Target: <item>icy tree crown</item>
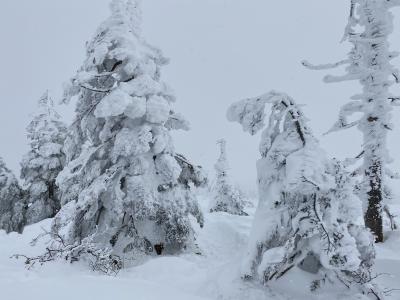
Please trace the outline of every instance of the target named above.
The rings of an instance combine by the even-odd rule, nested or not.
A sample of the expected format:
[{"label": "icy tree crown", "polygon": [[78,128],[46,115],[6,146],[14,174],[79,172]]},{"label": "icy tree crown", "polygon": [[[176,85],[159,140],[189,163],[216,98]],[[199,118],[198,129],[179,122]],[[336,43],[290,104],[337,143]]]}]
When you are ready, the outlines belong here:
[{"label": "icy tree crown", "polygon": [[265,127],[266,111],[266,105],[272,105],[271,113],[268,119],[268,126],[262,136],[262,140],[260,146],[260,154],[264,157],[271,148],[274,141],[279,135],[290,127],[294,128],[297,133],[298,142],[303,145],[306,143],[307,135],[309,131],[304,123],[305,118],[302,115],[301,111],[288,95],[274,91],[255,98],[251,98],[240,101],[231,106],[228,111],[227,116],[228,120],[232,122],[237,122],[241,124],[244,131],[254,135]]},{"label": "icy tree crown", "polygon": [[225,175],[228,170],[229,170],[229,166],[227,158],[226,149],[226,141],[225,139],[221,139],[217,141],[217,143],[220,148],[220,155],[217,162],[214,166],[218,176],[219,175],[221,174]]}]

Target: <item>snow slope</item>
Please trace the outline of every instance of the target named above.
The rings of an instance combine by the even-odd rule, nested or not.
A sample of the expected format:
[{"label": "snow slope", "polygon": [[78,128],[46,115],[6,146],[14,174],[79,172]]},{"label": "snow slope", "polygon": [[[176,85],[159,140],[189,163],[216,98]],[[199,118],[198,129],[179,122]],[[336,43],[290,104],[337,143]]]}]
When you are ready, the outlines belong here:
[{"label": "snow slope", "polygon": [[[308,292],[309,274],[296,270],[281,280],[268,287],[262,287],[252,283],[241,281],[239,273],[241,257],[249,235],[254,209],[247,209],[250,217],[236,216],[220,213],[206,214],[206,224],[204,229],[198,229],[197,241],[201,254],[183,254],[178,257],[155,257],[136,267],[124,270],[115,277],[104,276],[90,271],[84,263],[68,264],[62,262],[50,263],[44,266],[37,266],[32,270],[25,270],[23,260],[9,259],[15,253],[31,255],[40,254],[43,250],[44,244],[39,244],[35,247],[30,247],[30,241],[44,229],[50,226],[51,220],[46,220],[40,223],[27,227],[22,235],[14,233],[6,235],[4,231],[0,231],[0,283],[1,299],[17,300],[21,299],[44,300],[50,299],[65,300],[70,299],[101,300],[117,299],[152,300],[199,300],[203,299],[234,300],[261,300],[272,299],[276,300],[359,299],[364,298],[350,298],[341,287],[331,287],[320,291],[319,295]],[[388,243],[378,246],[378,257],[376,271],[380,273],[391,273],[378,279],[385,287],[400,288],[400,256],[396,251],[400,242],[400,232],[389,233]],[[394,292],[386,299],[393,300],[400,300],[400,293]],[[203,196],[201,203],[205,209],[208,205],[207,200]]]}]

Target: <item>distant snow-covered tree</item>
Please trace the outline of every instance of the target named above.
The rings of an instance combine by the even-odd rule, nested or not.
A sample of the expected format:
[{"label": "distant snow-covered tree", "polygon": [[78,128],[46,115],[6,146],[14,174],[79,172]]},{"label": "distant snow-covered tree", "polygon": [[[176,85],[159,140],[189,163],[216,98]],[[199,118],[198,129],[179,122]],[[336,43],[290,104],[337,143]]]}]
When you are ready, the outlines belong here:
[{"label": "distant snow-covered tree", "polygon": [[[274,279],[279,279],[296,266],[308,272],[317,274],[311,285],[312,291],[325,282],[339,282],[366,294],[370,292],[378,293],[372,283],[370,274],[375,255],[372,235],[364,227],[360,201],[354,197],[349,176],[340,165],[329,160],[306,124],[306,120],[299,108],[289,96],[274,91],[262,96],[244,100],[232,105],[228,112],[228,119],[240,123],[245,131],[253,135],[264,127],[264,121],[268,119],[268,124],[262,135],[260,147],[261,158],[257,163],[259,190],[259,203],[254,221],[248,250],[243,267],[243,276],[248,279],[255,278],[264,283]],[[270,116],[266,118],[266,104],[272,105]]]},{"label": "distant snow-covered tree", "polygon": [[85,244],[90,237],[90,244],[99,249],[111,249],[113,255],[123,255],[127,258],[138,253],[175,253],[189,247],[195,238],[190,218],[191,214],[203,226],[203,217],[190,184],[200,185],[205,181],[200,168],[194,166],[182,156],[175,153],[170,130],[188,129],[188,124],[182,116],[173,110],[174,97],[169,87],[160,80],[161,67],[167,63],[160,50],[146,43],[141,32],[141,14],[136,0],[113,0],[111,4],[111,16],[101,24],[92,40],[87,45],[87,57],[82,67],[66,88],[64,101],[68,102],[71,97],[77,97],[76,117],[70,129],[64,148],[67,164],[56,180],[61,190],[61,209],[53,222],[53,233],[59,234],[67,245]]},{"label": "distant snow-covered tree", "polygon": [[[305,61],[302,64],[311,69],[321,70],[346,65],[347,74],[340,76],[326,76],[324,80],[329,83],[351,80],[358,80],[363,88],[363,93],[351,97],[352,100],[341,108],[338,120],[330,131],[336,131],[356,126],[363,134],[363,151],[356,157],[363,160],[363,165],[353,173],[362,178],[358,186],[364,207],[366,226],[372,230],[376,237],[376,242],[382,242],[384,238],[382,216],[385,205],[385,197],[388,193],[387,178],[395,176],[386,166],[391,162],[387,148],[387,132],[392,129],[391,118],[391,112],[394,106],[400,106],[400,98],[391,94],[389,90],[392,84],[400,82],[398,70],[393,67],[390,62],[393,58],[397,57],[399,53],[390,51],[388,39],[393,30],[393,15],[390,10],[395,6],[400,6],[400,0],[351,0],[350,15],[344,38],[348,40],[353,46],[347,59],[334,64],[315,66]],[[361,117],[354,120],[350,118],[355,114],[361,114]]]},{"label": "distant snow-covered tree", "polygon": [[26,206],[25,204],[23,191],[21,189],[16,178],[12,173],[6,166],[1,157],[0,159],[0,230],[4,230],[8,233],[14,231],[22,233],[25,223],[25,212]]},{"label": "distant snow-covered tree", "polygon": [[47,90],[39,100],[38,104],[39,110],[27,128],[28,136],[30,143],[30,151],[25,155],[21,164],[21,179],[24,180],[26,192],[28,199],[28,207],[26,213],[26,220],[27,224],[32,224],[48,218],[54,217],[60,208],[59,192],[55,182],[59,172],[63,169],[65,161],[65,156],[62,149],[66,136],[66,127],[62,121],[60,116],[54,108],[54,103]]},{"label": "distant snow-covered tree", "polygon": [[220,155],[218,160],[215,165],[216,175],[216,181],[214,185],[213,190],[214,197],[211,203],[210,212],[219,212],[217,211],[225,212],[236,215],[248,215],[244,210],[244,203],[242,195],[238,189],[232,185],[228,176],[229,166],[227,158],[226,149],[226,139],[222,139],[217,142],[220,147]]}]

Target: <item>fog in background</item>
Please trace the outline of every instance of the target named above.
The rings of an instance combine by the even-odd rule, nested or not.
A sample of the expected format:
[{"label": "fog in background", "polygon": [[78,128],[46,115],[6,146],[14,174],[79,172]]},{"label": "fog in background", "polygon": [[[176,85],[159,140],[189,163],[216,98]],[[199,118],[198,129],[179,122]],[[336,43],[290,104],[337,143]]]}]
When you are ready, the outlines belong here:
[{"label": "fog in background", "polygon": [[[228,140],[228,152],[233,180],[248,189],[255,189],[259,136],[251,137],[243,132],[238,124],[230,123],[226,120],[226,110],[231,103],[246,97],[257,96],[272,89],[287,92],[299,103],[305,104],[303,109],[310,120],[310,126],[330,155],[342,158],[360,153],[361,134],[355,129],[326,136],[321,135],[333,125],[340,106],[361,89],[357,82],[325,84],[321,81],[326,71],[311,71],[301,67],[300,60],[307,59],[315,63],[333,62],[343,59],[350,48],[350,44],[340,42],[349,11],[349,0],[289,0],[283,1],[261,0],[142,0],[144,13],[144,34],[148,42],[161,48],[171,62],[163,71],[163,79],[175,90],[177,98],[176,110],[184,114],[191,123],[192,131],[174,133],[176,149],[207,169],[213,177],[213,165],[218,156],[217,139],[224,137]],[[100,22],[108,16],[108,0],[1,0],[0,7],[1,64],[0,83],[0,155],[15,172],[19,175],[19,163],[23,155],[28,149],[25,128],[30,120],[30,114],[35,112],[37,100],[47,88],[58,101],[62,95],[62,84],[73,76],[85,58],[85,42],[91,38]],[[393,167],[395,171],[400,171],[400,132],[399,111],[395,111],[394,118],[396,129],[390,134],[390,151],[395,160]],[[395,32],[392,37],[392,49],[400,50],[400,10],[396,10]],[[69,123],[73,116],[74,104],[61,106],[57,109]],[[400,67],[400,59],[393,62]],[[334,70],[335,75],[342,70]]]}]

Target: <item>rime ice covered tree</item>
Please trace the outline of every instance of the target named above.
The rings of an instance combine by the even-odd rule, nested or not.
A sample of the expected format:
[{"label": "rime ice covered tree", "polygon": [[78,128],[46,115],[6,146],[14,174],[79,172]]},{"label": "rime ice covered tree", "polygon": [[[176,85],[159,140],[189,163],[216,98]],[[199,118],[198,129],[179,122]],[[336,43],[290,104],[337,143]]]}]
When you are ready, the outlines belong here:
[{"label": "rime ice covered tree", "polygon": [[27,197],[28,207],[26,213],[26,224],[32,224],[48,218],[54,217],[60,208],[60,204],[58,188],[56,185],[56,178],[64,166],[65,160],[65,156],[62,150],[66,135],[66,127],[62,121],[60,116],[55,110],[53,101],[47,90],[38,101],[38,111],[27,127],[28,137],[30,144],[30,151],[25,155],[21,164],[21,177],[24,181]]},{"label": "rime ice covered tree", "polygon": [[[259,205],[257,209],[247,252],[243,266],[243,277],[248,279],[255,278],[263,283],[280,278],[296,266],[308,272],[316,274],[316,278],[311,284],[311,289],[315,290],[325,282],[338,282],[345,283],[347,287],[366,294],[371,291],[378,293],[371,282],[370,271],[375,255],[372,235],[364,227],[360,202],[352,193],[351,179],[340,164],[329,160],[306,124],[306,120],[301,111],[291,98],[284,94],[271,92],[260,97],[243,100],[232,105],[228,112],[228,120],[241,123],[244,130],[254,135],[265,126],[264,121],[268,119],[268,124],[262,135],[260,147],[261,157],[257,163],[259,190]],[[272,106],[269,118],[266,117],[266,105]]]},{"label": "rime ice covered tree", "polygon": [[215,212],[220,211],[225,212],[236,215],[248,215],[244,211],[244,202],[241,195],[240,191],[233,186],[230,181],[228,176],[229,166],[227,158],[226,149],[226,140],[222,139],[217,142],[220,147],[220,156],[214,167],[216,171],[216,180],[215,184],[213,188],[214,192],[214,198],[211,204],[210,212]]},{"label": "rime ice covered tree", "polygon": [[203,217],[191,188],[192,184],[200,186],[205,180],[200,169],[189,162],[181,155],[176,155],[170,134],[171,130],[188,129],[188,124],[182,116],[173,110],[174,96],[166,84],[160,80],[161,67],[168,62],[158,49],[146,43],[141,32],[141,13],[137,1],[113,0],[111,4],[111,16],[101,24],[93,38],[87,45],[87,57],[82,67],[66,88],[65,95],[66,103],[72,97],[77,97],[76,118],[69,130],[64,149],[68,163],[56,180],[60,187],[62,208],[53,222],[53,232],[62,237],[63,242],[70,245],[86,244],[97,249],[110,249],[112,254],[127,257],[140,253],[176,253],[191,245],[194,239],[194,233],[189,216],[193,215],[202,226]]},{"label": "rime ice covered tree", "polygon": [[[390,9],[400,5],[400,0],[351,0],[350,15],[344,38],[348,40],[353,46],[347,59],[334,64],[315,66],[305,61],[303,63],[306,67],[319,70],[332,68],[342,65],[346,65],[347,74],[340,76],[326,76],[324,80],[329,83],[351,80],[358,80],[364,89],[360,94],[353,96],[351,101],[341,108],[338,120],[330,131],[336,131],[357,126],[363,135],[363,150],[357,158],[363,158],[363,165],[355,170],[354,175],[358,175],[362,178],[358,186],[365,211],[365,224],[376,235],[376,242],[383,242],[383,236],[382,213],[385,206],[385,197],[388,193],[387,178],[395,176],[386,166],[391,162],[387,149],[387,133],[392,127],[390,120],[393,106],[398,106],[400,102],[399,97],[393,96],[389,90],[391,85],[399,82],[398,70],[393,67],[390,62],[399,53],[390,51],[388,39],[393,29],[393,16]],[[349,118],[355,113],[361,113],[361,118],[354,120]]]},{"label": "rime ice covered tree", "polygon": [[25,204],[23,191],[21,189],[16,178],[12,173],[6,166],[1,157],[0,159],[0,230],[4,230],[8,233],[14,231],[22,233],[25,223],[25,212],[26,206]]}]

